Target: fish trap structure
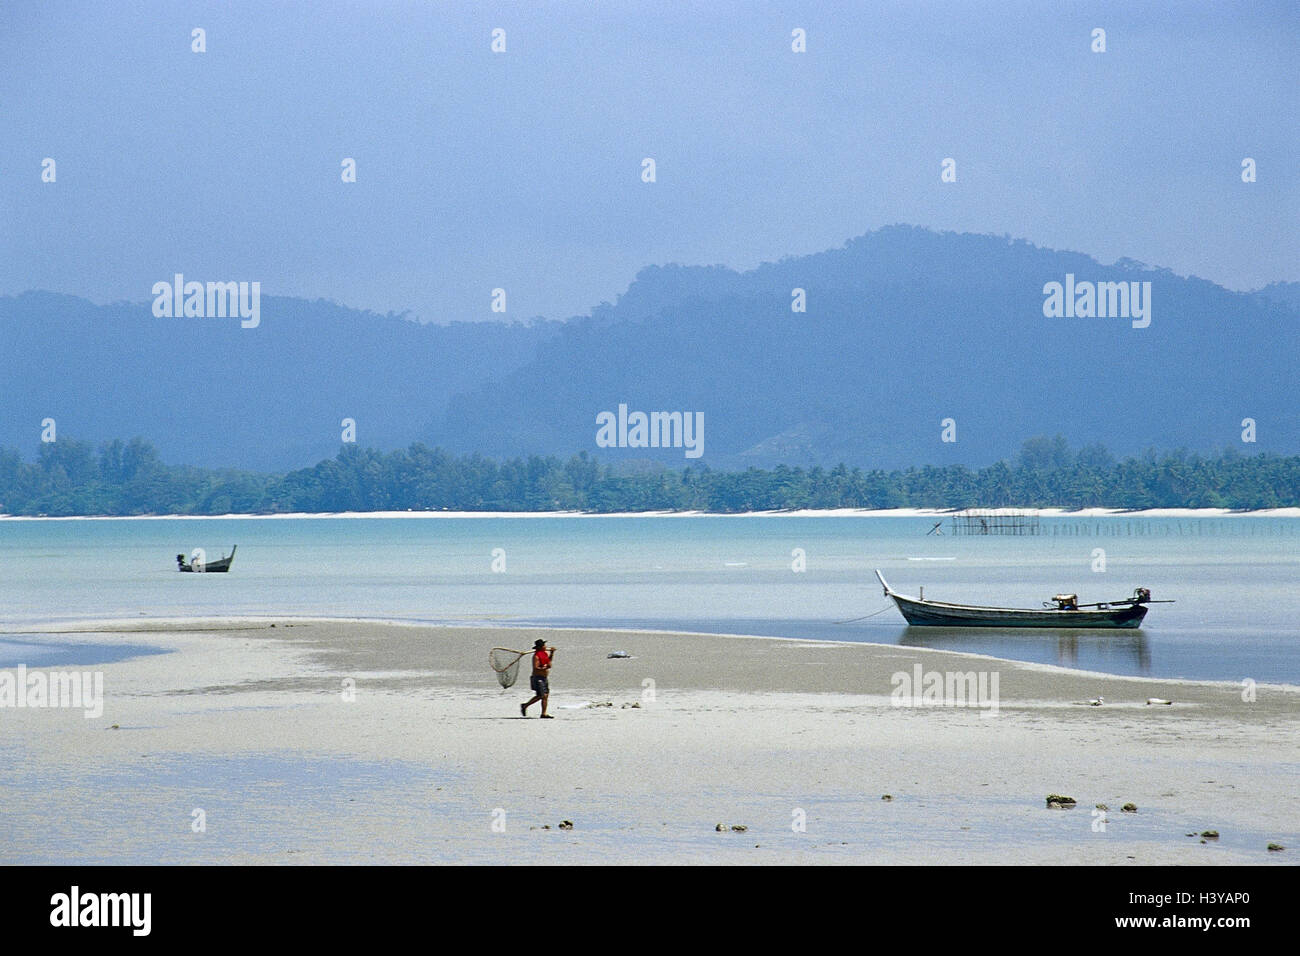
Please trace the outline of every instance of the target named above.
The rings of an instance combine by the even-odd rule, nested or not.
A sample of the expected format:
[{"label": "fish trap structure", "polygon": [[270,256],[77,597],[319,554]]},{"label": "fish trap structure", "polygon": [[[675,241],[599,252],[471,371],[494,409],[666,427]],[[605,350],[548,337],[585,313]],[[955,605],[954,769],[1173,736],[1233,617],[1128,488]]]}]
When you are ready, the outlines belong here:
[{"label": "fish trap structure", "polygon": [[953,515],[951,519],[952,533],[958,535],[1037,535],[1041,533],[1040,517],[1037,512],[1006,509],[967,509]]}]

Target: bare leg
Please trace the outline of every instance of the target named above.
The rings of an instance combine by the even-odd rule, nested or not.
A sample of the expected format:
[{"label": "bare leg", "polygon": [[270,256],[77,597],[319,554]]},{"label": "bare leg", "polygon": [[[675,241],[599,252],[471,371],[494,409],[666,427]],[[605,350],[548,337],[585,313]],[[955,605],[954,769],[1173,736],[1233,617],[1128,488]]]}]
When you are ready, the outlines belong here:
[{"label": "bare leg", "polygon": [[527,708],[540,700],[543,702],[543,713],[545,713],[545,698],[543,698],[539,695],[536,695],[526,703],[521,705],[521,713],[526,717]]},{"label": "bare leg", "polygon": [[544,718],[549,717],[547,710],[549,698],[549,694],[541,697],[541,704],[542,712],[541,716]]}]

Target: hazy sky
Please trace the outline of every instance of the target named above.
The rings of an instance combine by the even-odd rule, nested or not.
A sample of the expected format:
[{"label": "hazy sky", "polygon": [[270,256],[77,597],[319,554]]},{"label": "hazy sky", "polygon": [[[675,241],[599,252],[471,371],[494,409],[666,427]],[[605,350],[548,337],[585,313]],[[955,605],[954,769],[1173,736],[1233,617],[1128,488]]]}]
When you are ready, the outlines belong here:
[{"label": "hazy sky", "polygon": [[[38,288],[109,300],[149,301],[151,285],[179,271],[196,280],[261,280],[263,293],[325,298],[376,311],[411,311],[425,320],[488,319],[492,288],[507,289],[508,317],[568,317],[617,296],[642,266],[672,262],[752,268],[758,262],[840,246],[846,239],[893,222],[1014,236],[1112,261],[1124,255],[1240,289],[1300,278],[1300,10],[1295,3],[867,3],[399,2],[72,2],[5,0],[0,5],[0,295]],[[343,158],[357,160],[357,183],[340,181]],[[807,30],[807,53],[792,53],[792,29]],[[1258,182],[1242,183],[1242,158],[1256,160]],[[957,182],[940,183],[940,164],[955,158]],[[641,182],[642,158],[656,160],[657,182]],[[1094,27],[1106,29],[1106,53],[1091,52]],[[193,28],[206,30],[206,53],[191,52]],[[491,52],[493,28],[505,29],[506,53]],[[45,157],[56,160],[56,183],[40,181]]]}]

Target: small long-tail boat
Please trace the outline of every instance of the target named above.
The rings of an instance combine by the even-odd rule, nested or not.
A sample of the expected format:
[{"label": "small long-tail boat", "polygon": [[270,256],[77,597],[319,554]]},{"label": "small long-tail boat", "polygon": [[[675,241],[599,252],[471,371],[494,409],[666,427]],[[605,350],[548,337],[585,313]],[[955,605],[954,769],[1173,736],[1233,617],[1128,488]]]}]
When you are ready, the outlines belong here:
[{"label": "small long-tail boat", "polygon": [[973,606],[926,600],[922,589],[920,597],[902,596],[891,589],[880,572],[875,570],[886,595],[893,600],[910,626],[977,627],[1091,628],[1132,629],[1140,627],[1151,603],[1173,603],[1173,601],[1152,601],[1149,589],[1138,587],[1132,597],[1112,601],[1080,605],[1075,594],[1060,594],[1043,603],[1042,609],[1031,609]]},{"label": "small long-tail boat", "polygon": [[220,573],[228,572],[237,549],[236,544],[228,557],[223,554],[222,559],[206,562],[197,562],[191,563],[187,561],[184,554],[177,554],[178,571],[185,572]]}]

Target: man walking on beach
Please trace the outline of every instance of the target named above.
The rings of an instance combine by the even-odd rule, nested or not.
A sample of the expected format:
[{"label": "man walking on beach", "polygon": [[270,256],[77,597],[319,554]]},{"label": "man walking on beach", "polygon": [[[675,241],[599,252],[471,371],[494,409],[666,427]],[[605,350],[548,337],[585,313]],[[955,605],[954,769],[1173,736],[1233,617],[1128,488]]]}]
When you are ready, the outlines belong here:
[{"label": "man walking on beach", "polygon": [[543,639],[539,639],[534,642],[533,667],[530,683],[535,696],[526,703],[521,704],[521,714],[526,718],[528,707],[537,702],[541,703],[541,718],[546,719],[553,719],[547,712],[549,693],[549,673],[556,648],[552,647],[547,648]]}]

